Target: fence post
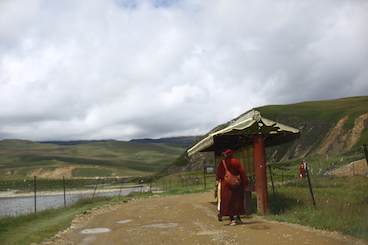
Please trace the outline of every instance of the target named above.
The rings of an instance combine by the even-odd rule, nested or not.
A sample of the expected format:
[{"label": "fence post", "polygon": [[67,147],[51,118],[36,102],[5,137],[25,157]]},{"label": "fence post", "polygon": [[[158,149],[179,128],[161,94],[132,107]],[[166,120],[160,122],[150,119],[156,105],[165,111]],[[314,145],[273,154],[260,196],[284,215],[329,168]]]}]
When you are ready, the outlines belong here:
[{"label": "fence post", "polygon": [[363,151],[364,151],[367,164],[368,166],[368,153],[367,146],[368,145],[364,144],[361,146],[363,147]]},{"label": "fence post", "polygon": [[96,191],[99,179],[99,176],[96,182],[96,184],[92,198],[94,198]]},{"label": "fence post", "polygon": [[203,170],[204,178],[204,187],[206,190],[206,166],[204,166],[204,172]]},{"label": "fence post", "polygon": [[37,185],[36,180],[36,176],[34,176],[34,210],[35,216],[37,214],[37,210],[36,205],[37,207],[36,203],[37,205],[36,198],[36,183]]},{"label": "fence post", "polygon": [[309,170],[306,162],[306,167],[305,169],[308,181],[310,192],[312,199],[315,210],[316,209],[316,205],[313,192],[310,178]]},{"label": "fence post", "polygon": [[273,180],[271,167],[269,164],[268,168],[269,167],[270,176],[272,187],[273,193],[274,198],[275,196],[274,184]]},{"label": "fence post", "polygon": [[119,194],[120,197],[121,195],[122,190],[124,182],[124,181],[123,179],[121,186]]},{"label": "fence post", "polygon": [[63,175],[63,186],[64,200],[64,207],[66,207],[66,198],[65,183],[65,178]]}]

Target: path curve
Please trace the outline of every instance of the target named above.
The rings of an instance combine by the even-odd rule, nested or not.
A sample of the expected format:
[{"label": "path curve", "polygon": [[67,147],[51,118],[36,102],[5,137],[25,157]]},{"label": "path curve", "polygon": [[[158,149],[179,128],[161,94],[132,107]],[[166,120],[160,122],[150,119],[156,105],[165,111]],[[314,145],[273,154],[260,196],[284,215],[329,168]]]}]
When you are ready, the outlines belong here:
[{"label": "path curve", "polygon": [[141,199],[137,199],[117,205],[100,208],[78,216],[73,221],[71,227],[45,242],[40,244],[44,245],[48,244],[59,245],[126,244],[168,244],[185,245],[206,244],[223,245],[228,244],[235,245],[239,244],[254,245],[274,244],[291,245],[297,244],[330,245],[343,245],[350,244],[359,245],[368,244],[363,241],[334,232],[323,231],[303,226],[264,220],[260,217],[255,215],[242,217],[244,224],[233,226],[228,226],[228,220],[217,222],[217,205],[211,192],[203,193],[161,197],[157,196]]}]

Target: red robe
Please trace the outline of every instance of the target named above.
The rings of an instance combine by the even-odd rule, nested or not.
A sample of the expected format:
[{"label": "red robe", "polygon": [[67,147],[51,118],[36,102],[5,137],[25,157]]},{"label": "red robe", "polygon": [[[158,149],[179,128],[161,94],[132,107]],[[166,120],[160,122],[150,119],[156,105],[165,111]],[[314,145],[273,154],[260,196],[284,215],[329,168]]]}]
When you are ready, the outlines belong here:
[{"label": "red robe", "polygon": [[220,215],[223,216],[234,216],[238,215],[245,214],[244,201],[244,188],[248,183],[247,177],[239,160],[235,158],[231,157],[226,157],[225,162],[227,169],[234,175],[240,175],[242,182],[240,186],[236,189],[228,188],[223,180],[224,179],[225,171],[222,161],[220,163],[217,170],[216,174],[218,179],[221,180],[221,192]]}]

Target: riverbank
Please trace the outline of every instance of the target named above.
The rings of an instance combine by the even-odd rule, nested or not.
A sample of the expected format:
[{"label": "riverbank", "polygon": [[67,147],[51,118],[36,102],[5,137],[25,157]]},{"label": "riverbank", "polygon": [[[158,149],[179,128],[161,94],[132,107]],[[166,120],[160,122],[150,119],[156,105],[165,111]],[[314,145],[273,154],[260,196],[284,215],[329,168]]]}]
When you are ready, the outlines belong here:
[{"label": "riverbank", "polygon": [[[16,190],[12,191],[2,192],[0,192],[0,198],[19,197],[23,197],[34,196],[34,193],[32,192],[20,193]],[[64,192],[60,191],[40,191],[35,194],[38,196],[55,196],[64,195]],[[66,195],[75,194],[89,194],[94,193],[94,190],[80,190],[76,191],[66,191],[65,193]],[[118,192],[122,189],[100,189],[99,188],[98,193],[114,192]]]},{"label": "riverbank", "polygon": [[[96,192],[100,193],[113,192],[118,192],[124,189],[135,188],[141,188],[145,189],[149,188],[145,185],[126,185],[122,187],[113,187],[111,186],[102,188],[94,189],[70,190],[66,191],[65,194],[90,194]],[[5,197],[19,197],[34,196],[34,192],[31,191],[27,192],[16,190],[12,190],[8,191],[0,191],[0,198]],[[38,196],[62,195],[65,193],[62,191],[37,191],[36,194]]]},{"label": "riverbank", "polygon": [[146,192],[150,190],[146,187],[133,185],[118,189],[116,188],[110,188],[94,190],[95,189],[62,192],[60,191],[40,191],[36,193],[36,198],[32,192],[21,193],[14,191],[4,192],[0,193],[0,218],[13,217],[35,213],[49,209],[59,208],[69,206],[82,199],[100,196],[125,196],[133,192]]}]

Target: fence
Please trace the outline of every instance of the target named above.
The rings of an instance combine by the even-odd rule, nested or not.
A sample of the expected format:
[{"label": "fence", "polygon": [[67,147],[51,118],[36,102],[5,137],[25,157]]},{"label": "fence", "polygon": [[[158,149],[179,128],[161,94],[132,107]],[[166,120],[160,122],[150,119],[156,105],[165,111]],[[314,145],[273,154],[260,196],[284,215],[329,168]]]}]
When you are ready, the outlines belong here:
[{"label": "fence", "polygon": [[117,177],[113,178],[101,177],[73,179],[42,179],[35,176],[31,179],[24,179],[0,180],[0,219],[6,217],[13,217],[26,214],[35,213],[49,209],[67,207],[84,198],[93,198],[99,196],[125,196],[133,192],[143,192],[152,191],[153,193],[175,191],[190,188],[206,188],[206,183],[209,188],[213,188],[215,182],[215,178],[214,174],[208,174],[203,177],[201,174],[176,174],[168,176],[156,176],[155,180],[149,177],[133,178],[121,178]]},{"label": "fence", "polygon": [[[213,189],[215,182],[215,173],[198,172],[196,173],[188,173],[174,174],[167,176],[144,177],[133,179],[121,178],[117,177],[113,178],[105,178],[61,179],[37,179],[37,177],[30,179],[26,179],[0,180],[0,218],[8,217],[12,217],[24,214],[36,213],[47,209],[65,207],[70,205],[83,198],[92,198],[98,196],[125,196],[132,192],[144,192],[148,191],[157,192],[179,192],[184,189],[184,193],[186,188],[202,188]],[[270,194],[284,192],[283,187],[289,187],[296,186],[297,192],[301,194],[298,184],[301,184],[298,169],[293,169],[272,167],[268,172],[269,180]],[[358,161],[334,170],[338,175],[349,176],[354,176],[359,174],[365,176],[368,174],[368,168],[366,162],[362,161]],[[313,187],[324,186],[326,181],[317,176],[325,176],[332,172],[325,167],[322,171],[319,164],[314,164],[315,168],[310,167]],[[352,191],[346,190],[346,195],[353,195],[361,197],[356,188],[351,186]],[[317,193],[312,194],[312,198],[320,196],[317,189]],[[311,197],[308,192],[302,194]],[[251,181],[253,176],[248,176]],[[319,183],[315,183],[318,179]]]},{"label": "fence", "polygon": [[125,196],[132,192],[138,192],[149,191],[147,185],[139,185],[125,184],[126,179],[118,178],[72,179],[52,180],[54,179],[38,179],[35,175],[33,179],[11,180],[0,180],[0,208],[0,218],[9,217],[13,217],[25,214],[36,213],[48,209],[64,207],[72,205],[77,201],[83,198],[93,198],[99,196],[116,196],[120,195]]}]

